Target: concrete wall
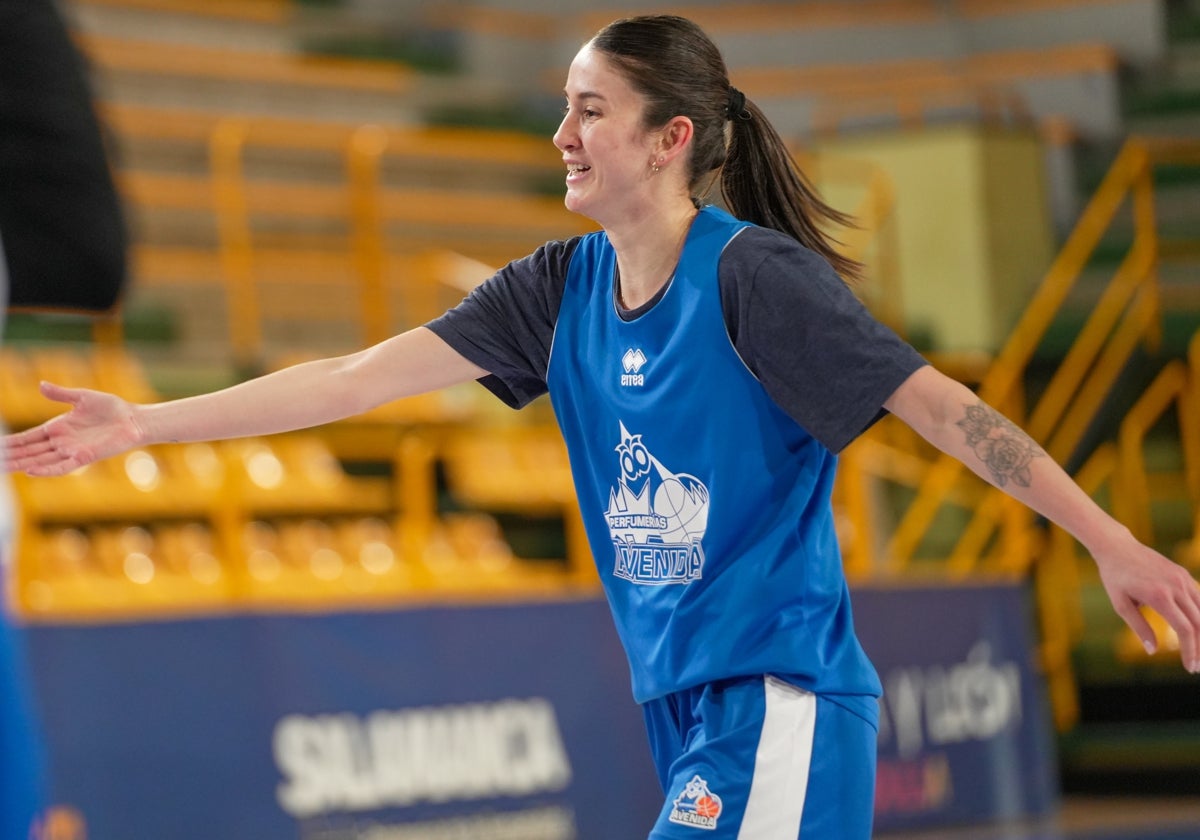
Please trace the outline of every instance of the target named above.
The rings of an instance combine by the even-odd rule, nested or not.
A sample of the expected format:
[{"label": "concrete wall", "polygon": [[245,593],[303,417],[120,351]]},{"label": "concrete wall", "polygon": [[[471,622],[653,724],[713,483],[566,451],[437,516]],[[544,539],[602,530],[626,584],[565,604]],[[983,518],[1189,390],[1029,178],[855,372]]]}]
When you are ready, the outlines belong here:
[{"label": "concrete wall", "polygon": [[900,283],[905,325],[910,331],[929,335],[936,350],[994,352],[1007,335],[1053,258],[1054,246],[1039,143],[1033,134],[959,125],[908,132],[901,131],[843,138],[819,144],[821,155],[841,155],[870,162],[886,172],[895,188]]}]

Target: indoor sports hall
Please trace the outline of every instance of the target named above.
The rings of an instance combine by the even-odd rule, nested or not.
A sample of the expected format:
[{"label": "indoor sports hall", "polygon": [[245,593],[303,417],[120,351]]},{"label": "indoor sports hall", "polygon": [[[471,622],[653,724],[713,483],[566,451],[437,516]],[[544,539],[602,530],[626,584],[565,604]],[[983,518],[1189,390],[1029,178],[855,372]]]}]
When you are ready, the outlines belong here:
[{"label": "indoor sports hall", "polygon": [[[1012,421],[1134,537],[1200,577],[1200,0],[438,0],[21,0],[0,5],[0,231],[12,292],[0,344],[0,422],[10,433],[37,428],[65,408],[38,392],[42,381],[148,404],[222,389],[306,360],[348,354],[432,321],[511,261],[598,227],[564,205],[564,156],[554,145],[571,58],[600,28],[625,15],[677,14],[695,21],[723,51],[731,83],[766,114],[821,197],[854,221],[829,233],[864,272],[851,289],[874,317]],[[0,483],[13,539],[5,552],[0,687],[0,840],[639,840],[666,806],[601,578],[614,564],[590,549],[563,438],[546,395],[516,412],[470,381],[302,431],[202,443],[148,445],[52,479],[15,472]],[[1160,642],[1152,654],[1117,614],[1082,543],[885,414],[839,453],[831,506],[858,637],[881,680],[873,836],[898,840],[1200,840],[1200,677],[1181,665],[1180,636],[1156,611],[1144,611]],[[680,467],[655,461],[664,484],[645,514],[686,548],[677,556],[651,540],[615,562],[674,569],[700,547],[710,508]],[[96,307],[57,294],[79,242],[119,258],[123,280],[116,305]],[[117,210],[95,204],[72,175],[70,140],[95,129]],[[704,840],[719,823],[720,798],[674,799],[673,830]],[[648,358],[633,346],[605,372],[639,386]],[[61,25],[72,60],[36,62]]]}]

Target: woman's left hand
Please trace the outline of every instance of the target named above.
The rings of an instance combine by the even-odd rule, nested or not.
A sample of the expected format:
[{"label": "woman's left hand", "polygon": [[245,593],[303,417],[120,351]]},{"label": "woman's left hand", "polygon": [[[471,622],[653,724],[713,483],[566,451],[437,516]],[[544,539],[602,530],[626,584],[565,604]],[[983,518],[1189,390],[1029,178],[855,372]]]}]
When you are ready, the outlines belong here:
[{"label": "woman's left hand", "polygon": [[1140,608],[1147,607],[1158,613],[1176,634],[1183,665],[1190,673],[1200,673],[1200,586],[1185,568],[1173,562],[1158,552],[1138,542],[1131,535],[1124,544],[1093,552],[1102,582],[1115,610],[1141,640],[1150,654],[1158,650],[1160,642]]}]

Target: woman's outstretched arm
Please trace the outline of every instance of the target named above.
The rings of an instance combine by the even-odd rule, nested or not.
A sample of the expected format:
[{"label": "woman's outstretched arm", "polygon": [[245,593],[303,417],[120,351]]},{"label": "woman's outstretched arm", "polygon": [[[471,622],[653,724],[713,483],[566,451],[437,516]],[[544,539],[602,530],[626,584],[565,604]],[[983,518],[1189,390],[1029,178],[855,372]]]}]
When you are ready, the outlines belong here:
[{"label": "woman's outstretched arm", "polygon": [[62,475],[79,467],[135,447],[157,443],[211,440],[272,434],[320,425],[364,412],[392,400],[434,390],[485,376],[486,372],[463,357],[423,326],[355,353],[300,364],[211,393],[155,404],[132,404],[108,393],[42,383],[42,393],[51,399],[71,404],[71,410],[38,426],[4,438],[5,469],[41,476]]},{"label": "woman's outstretched arm", "polygon": [[1093,555],[1103,584],[1115,609],[1152,653],[1159,641],[1138,607],[1145,606],[1156,610],[1178,634],[1183,664],[1192,673],[1200,672],[1200,587],[1184,568],[1136,540],[1129,531],[1097,505],[1029,436],[962,385],[926,365],[909,377],[885,403],[885,407],[942,451],[962,461],[971,470],[1072,534]]}]

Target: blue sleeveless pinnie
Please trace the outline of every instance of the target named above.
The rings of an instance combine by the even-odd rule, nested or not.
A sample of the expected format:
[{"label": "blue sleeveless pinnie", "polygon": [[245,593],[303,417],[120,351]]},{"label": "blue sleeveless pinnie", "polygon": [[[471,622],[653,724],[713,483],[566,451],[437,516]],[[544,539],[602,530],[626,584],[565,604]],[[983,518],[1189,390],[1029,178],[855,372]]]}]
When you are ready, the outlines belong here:
[{"label": "blue sleeveless pinnie", "polygon": [[666,293],[650,310],[630,322],[619,317],[614,298],[615,254],[604,232],[584,236],[572,256],[546,375],[551,399],[568,447],[581,510],[599,573],[630,663],[634,693],[639,702],[712,681],[743,675],[775,674],[812,692],[860,697],[862,714],[872,718],[880,688],[877,676],[856,640],[829,499],[837,459],[775,404],[736,353],[724,324],[716,270],[724,246],[747,225],[711,205],[697,215]]}]

